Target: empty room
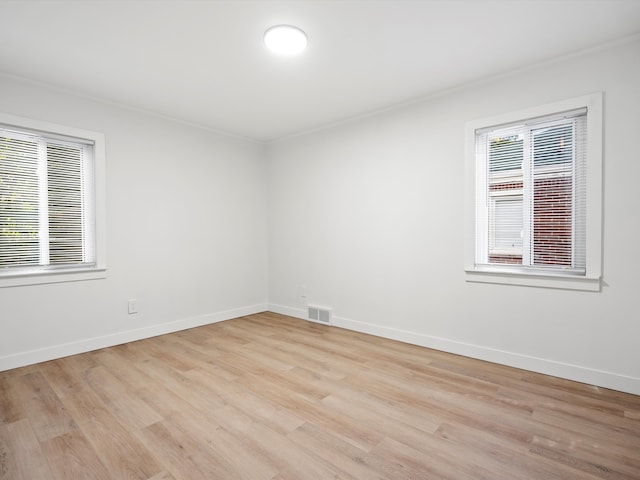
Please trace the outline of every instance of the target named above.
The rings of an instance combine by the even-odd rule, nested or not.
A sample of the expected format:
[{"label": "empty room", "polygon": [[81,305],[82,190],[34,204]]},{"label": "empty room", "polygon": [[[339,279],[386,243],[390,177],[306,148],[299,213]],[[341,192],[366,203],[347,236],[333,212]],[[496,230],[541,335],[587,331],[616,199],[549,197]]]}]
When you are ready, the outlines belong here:
[{"label": "empty room", "polygon": [[640,0],[393,0],[386,1],[0,0],[0,480],[137,479],[142,480],[439,479],[640,479],[640,370],[639,257],[630,255],[640,239],[640,162],[636,142],[640,128]]}]

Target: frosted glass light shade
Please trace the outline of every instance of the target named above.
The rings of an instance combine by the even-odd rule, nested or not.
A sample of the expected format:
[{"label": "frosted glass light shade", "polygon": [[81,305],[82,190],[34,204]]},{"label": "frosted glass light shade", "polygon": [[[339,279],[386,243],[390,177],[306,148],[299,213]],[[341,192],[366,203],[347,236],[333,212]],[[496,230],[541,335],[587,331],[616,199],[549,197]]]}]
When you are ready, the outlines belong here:
[{"label": "frosted glass light shade", "polygon": [[294,55],[303,51],[307,45],[307,36],[302,30],[296,27],[288,25],[279,25],[269,28],[264,35],[264,43],[272,52],[282,55]]}]

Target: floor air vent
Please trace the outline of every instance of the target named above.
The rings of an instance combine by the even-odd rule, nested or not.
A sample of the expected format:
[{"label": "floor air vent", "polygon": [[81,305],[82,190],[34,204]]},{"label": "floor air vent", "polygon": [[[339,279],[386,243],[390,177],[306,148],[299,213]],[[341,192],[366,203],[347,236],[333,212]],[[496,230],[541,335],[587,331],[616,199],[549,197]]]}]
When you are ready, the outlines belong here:
[{"label": "floor air vent", "polygon": [[308,316],[309,320],[315,321],[317,322],[329,324],[331,321],[331,310],[326,308],[314,306],[308,306]]}]

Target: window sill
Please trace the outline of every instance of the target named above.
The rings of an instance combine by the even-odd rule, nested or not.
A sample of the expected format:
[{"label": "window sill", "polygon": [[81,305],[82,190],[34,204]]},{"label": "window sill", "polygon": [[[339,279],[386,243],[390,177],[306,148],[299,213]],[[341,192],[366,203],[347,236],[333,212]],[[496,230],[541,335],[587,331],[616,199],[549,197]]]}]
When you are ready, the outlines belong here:
[{"label": "window sill", "polygon": [[465,269],[465,281],[472,282],[538,287],[587,291],[597,292],[601,290],[601,281],[600,277],[594,277],[558,274],[548,274],[512,272],[483,270],[475,269]]},{"label": "window sill", "polygon": [[0,288],[24,286],[68,282],[93,280],[106,278],[106,268],[91,268],[89,269],[83,269],[63,270],[54,272],[50,271],[46,272],[27,272],[19,274],[0,274]]}]

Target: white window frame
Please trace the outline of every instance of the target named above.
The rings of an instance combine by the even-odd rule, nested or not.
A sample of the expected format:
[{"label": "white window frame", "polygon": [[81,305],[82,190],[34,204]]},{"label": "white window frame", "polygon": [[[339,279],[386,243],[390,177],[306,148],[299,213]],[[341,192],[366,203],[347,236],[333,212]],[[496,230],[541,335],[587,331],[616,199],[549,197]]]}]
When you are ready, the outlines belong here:
[{"label": "white window frame", "polygon": [[93,201],[95,230],[93,233],[93,245],[95,249],[95,264],[90,266],[66,267],[58,269],[49,267],[45,268],[21,269],[0,271],[0,288],[63,282],[91,280],[106,278],[106,194],[105,139],[103,133],[41,121],[3,113],[0,112],[0,124],[20,130],[41,132],[50,135],[76,138],[86,140],[93,144],[93,164],[94,195]]},{"label": "white window frame", "polygon": [[[465,167],[465,252],[464,256],[465,268],[465,280],[469,282],[477,282],[592,291],[599,291],[601,287],[602,263],[602,177],[603,96],[601,92],[544,105],[467,122],[465,134],[466,142]],[[579,276],[558,272],[526,271],[507,265],[481,265],[476,262],[476,232],[477,224],[476,197],[480,187],[478,171],[486,172],[486,165],[478,164],[476,148],[476,131],[516,123],[579,109],[587,108],[586,208],[586,265],[585,274]]]}]

